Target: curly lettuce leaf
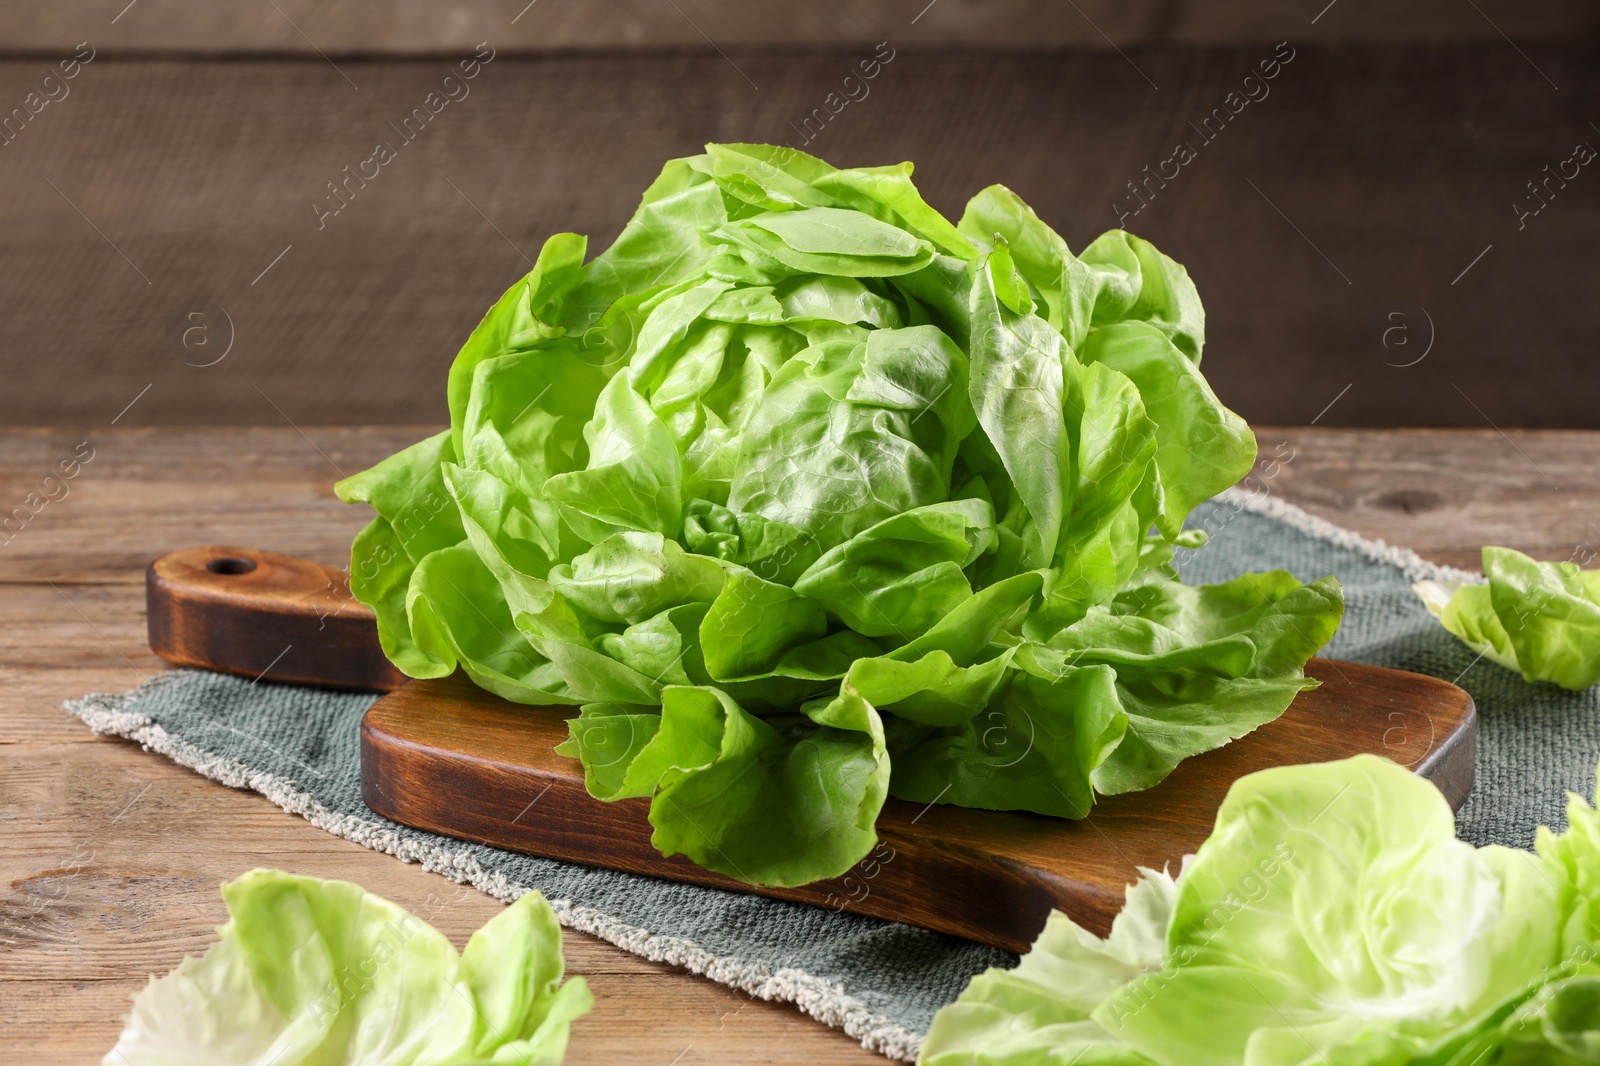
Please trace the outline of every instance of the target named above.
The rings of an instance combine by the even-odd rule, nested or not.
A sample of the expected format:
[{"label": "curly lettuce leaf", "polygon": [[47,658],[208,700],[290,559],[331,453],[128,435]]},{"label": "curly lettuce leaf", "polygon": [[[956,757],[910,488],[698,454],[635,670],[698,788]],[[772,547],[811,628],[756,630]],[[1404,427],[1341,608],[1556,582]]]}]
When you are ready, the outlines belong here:
[{"label": "curly lettuce leaf", "polygon": [[889,769],[878,712],[846,684],[836,698],[803,704],[799,713],[763,718],[752,715],[717,688],[673,686],[663,689],[660,715],[638,715],[627,708],[590,705],[569,725],[570,737],[561,750],[585,759],[592,792],[606,800],[649,796],[654,845],[665,855],[684,854],[705,868],[745,881],[784,886],[814,881],[817,867],[846,871],[869,853],[877,840],[873,827],[886,794]]},{"label": "curly lettuce leaf", "polygon": [[[1473,1028],[1560,961],[1554,885],[1532,856],[1497,847],[1478,849],[1456,840],[1450,807],[1431,784],[1372,755],[1340,763],[1266,771],[1243,779],[1231,789],[1212,834],[1181,879],[1167,938],[1169,967],[1110,996],[1096,1015],[1142,1053],[1162,1061],[1182,1053],[1199,1066],[1243,1061],[1296,1062],[1359,1041],[1417,1056]],[[1218,901],[1242,890],[1249,905],[1219,912]]]},{"label": "curly lettuce leaf", "polygon": [[969,390],[973,410],[1003,468],[1022,513],[1017,533],[1025,546],[1022,566],[1031,569],[1052,561],[1071,499],[1071,442],[1066,425],[1066,385],[1064,363],[1069,357],[1063,337],[1040,318],[1018,309],[1025,307],[1009,257],[997,251],[978,263],[971,292],[971,340]]},{"label": "curly lettuce leaf", "polygon": [[571,1022],[589,1011],[593,1000],[582,976],[563,981],[560,928],[541,894],[530,891],[475,933],[459,955],[446,937],[411,913],[352,884],[258,869],[222,886],[231,919],[218,929],[219,939],[202,956],[186,958],[172,973],[153,979],[137,997],[118,1042],[104,1060],[106,1066],[167,1066],[178,1063],[272,1063],[284,1066],[337,1062],[349,1066],[429,1062],[554,1066],[564,1057]]},{"label": "curly lettuce leaf", "polygon": [[1052,638],[1046,646],[1058,661],[1109,664],[1116,670],[1119,700],[1128,718],[1128,735],[1095,774],[1094,784],[1099,793],[1111,795],[1153,787],[1184,758],[1217,748],[1280,716],[1297,694],[1318,684],[1303,675],[1302,664],[1332,637],[1342,616],[1343,602],[1338,584],[1330,578],[1304,585],[1284,571],[1248,575],[1220,584],[1190,588],[1173,581],[1144,583],[1121,594]]},{"label": "curly lettuce leaf", "polygon": [[1256,455],[1255,437],[1244,420],[1221,404],[1193,361],[1154,325],[1130,320],[1092,331],[1080,354],[1085,363],[1103,365],[1122,374],[1133,383],[1155,430],[1155,485],[1162,507],[1154,519],[1169,541],[1181,531],[1183,520],[1197,505],[1234,484],[1250,470]]},{"label": "curly lettuce leaf", "polygon": [[964,569],[996,545],[993,508],[980,498],[917,507],[884,520],[824,554],[794,581],[795,591],[816,601],[854,631],[868,636],[896,638],[905,643],[923,634],[973,594]]},{"label": "curly lettuce leaf", "polygon": [[1600,838],[1592,808],[1573,798],[1572,827],[1563,835],[1542,831],[1538,856],[1499,847],[1476,848],[1455,839],[1453,814],[1432,784],[1376,756],[1361,756],[1341,762],[1267,770],[1236,781],[1218,815],[1215,829],[1175,882],[1145,870],[1106,941],[1095,938],[1058,913],[1016,970],[989,970],[937,1016],[918,1060],[930,1066],[1090,1062],[1137,1066],[1394,1066],[1594,1062],[1600,1043],[1600,942],[1593,919],[1600,902]]},{"label": "curly lettuce leaf", "polygon": [[1419,596],[1446,629],[1489,660],[1521,673],[1526,681],[1548,681],[1577,692],[1600,681],[1600,571],[1582,571],[1573,562],[1540,562],[1512,549],[1486,546],[1481,552],[1487,586],[1424,581],[1414,586]]},{"label": "curly lettuce leaf", "polygon": [[1123,740],[1129,723],[1115,688],[1116,672],[1107,666],[1085,666],[1052,671],[1016,670],[984,712],[948,728],[928,728],[909,717],[893,719],[888,726],[888,744],[893,766],[891,791],[897,798],[923,803],[945,802],[994,810],[1026,810],[1068,818],[1086,817],[1094,801],[1093,775]]},{"label": "curly lettuce leaf", "polygon": [[1487,1060],[1498,1066],[1587,1066],[1600,1061],[1600,966],[1591,964],[1574,975],[1541,988],[1538,994],[1520,1007],[1503,1025],[1501,1030],[1479,1042],[1479,1046],[1493,1048],[1493,1056]]},{"label": "curly lettuce leaf", "polygon": [[1203,348],[1205,314],[1196,288],[1183,267],[1140,238],[1119,229],[1104,233],[1083,251],[1080,258],[1094,272],[1098,284],[1092,314],[1092,325],[1101,327],[1124,321],[1148,322],[1169,337],[1174,345],[1198,366]]},{"label": "curly lettuce leaf", "polygon": [[1124,907],[1104,940],[1083,929],[1061,912],[1052,912],[1034,947],[1013,970],[992,968],[973,978],[959,1000],[938,1012],[924,1042],[919,1062],[926,1066],[1028,1066],[1035,1063],[1081,1063],[1096,1066],[1152,1066],[1152,1061],[1135,1051],[1091,1016],[1095,1009],[1117,989],[1163,966],[1165,937],[1177,886],[1167,873],[1140,868],[1141,879],[1126,888]]}]

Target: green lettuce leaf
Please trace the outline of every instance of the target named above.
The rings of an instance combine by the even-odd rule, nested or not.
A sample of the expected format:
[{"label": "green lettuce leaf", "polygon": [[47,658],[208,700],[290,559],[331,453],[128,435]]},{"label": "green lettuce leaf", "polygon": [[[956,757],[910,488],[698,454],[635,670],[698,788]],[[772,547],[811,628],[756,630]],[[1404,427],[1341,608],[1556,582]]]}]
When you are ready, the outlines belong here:
[{"label": "green lettuce leaf", "polygon": [[1520,1007],[1504,1024],[1499,1032],[1479,1043],[1494,1048],[1496,1053],[1491,1061],[1498,1066],[1587,1066],[1600,1061],[1600,966],[1591,965],[1569,978],[1562,979],[1542,988],[1534,998]]},{"label": "green lettuce leaf", "polygon": [[[846,871],[870,852],[876,841],[874,824],[887,792],[888,769],[881,723],[874,708],[845,684],[836,698],[803,704],[798,714],[761,718],[749,714],[727,694],[715,688],[669,687],[663,690],[659,727],[635,748],[635,737],[645,737],[644,727],[619,742],[615,713],[609,715],[606,750],[631,752],[620,786],[606,799],[650,795],[654,845],[666,855],[685,854],[701,866],[749,882],[759,870],[765,884],[794,885],[812,881],[818,862]],[[591,764],[599,760],[596,731],[580,723],[572,738]],[[592,706],[580,714],[579,723],[596,715]]]},{"label": "green lettuce leaf", "polygon": [[752,883],[789,885],[843,874],[872,846],[874,817],[888,789],[908,798],[1081,818],[1100,795],[1153,786],[1180,761],[1271,721],[1307,683],[1300,667],[1330,635],[1342,611],[1336,586],[1278,577],[1185,593],[1169,562],[1190,511],[1250,469],[1255,442],[1198,372],[1205,317],[1186,271],[1138,237],[1113,230],[1078,254],[1003,186],[982,190],[955,224],[921,199],[909,165],[844,169],[788,148],[739,143],[667,163],[614,244],[590,260],[584,237],[557,233],[468,338],[447,378],[451,429],[339,484],[341,497],[379,512],[352,547],[352,590],[376,611],[383,650],[409,676],[439,677],[458,669],[510,701],[583,706],[561,750],[580,760],[595,797],[650,797],[658,845]]},{"label": "green lettuce leaf", "polygon": [[1509,548],[1486,547],[1481,551],[1487,586],[1424,581],[1414,586],[1419,596],[1446,629],[1489,660],[1520,672],[1527,681],[1548,681],[1578,692],[1600,681],[1600,571],[1583,571],[1573,562],[1539,562]]},{"label": "green lettuce leaf", "polygon": [[554,1066],[564,1057],[571,1022],[589,1011],[593,1000],[582,976],[563,981],[560,928],[542,895],[530,891],[475,933],[459,955],[446,937],[415,915],[352,884],[258,869],[222,887],[231,917],[204,956],[186,958],[172,973],[153,979],[139,995],[105,1066],[167,1066],[179,1063],[272,1063],[282,1066],[338,1063],[350,1066],[409,1063],[486,1063]]},{"label": "green lettuce leaf", "polygon": [[1592,1063],[1600,1046],[1600,818],[1575,797],[1566,834],[1541,831],[1538,855],[1497,847],[1475,848],[1456,839],[1450,806],[1430,783],[1377,756],[1360,756],[1342,762],[1271,769],[1240,779],[1229,791],[1212,833],[1175,882],[1146,870],[1104,941],[1057,912],[1021,966],[978,975],[959,999],[936,1016],[919,1060],[927,1064],[1113,1063],[1122,1066],[1365,1066]]},{"label": "green lettuce leaf", "polygon": [[1229,487],[1249,472],[1255,460],[1255,439],[1244,420],[1221,405],[1195,364],[1155,325],[1130,320],[1094,330],[1081,352],[1085,363],[1102,365],[1121,373],[1136,386],[1141,403],[1154,425],[1156,486],[1162,506],[1156,521],[1169,540],[1179,535],[1183,519],[1198,504]]},{"label": "green lettuce leaf", "polygon": [[1109,795],[1153,787],[1183,759],[1218,747],[1279,716],[1297,694],[1318,684],[1304,676],[1301,664],[1332,637],[1344,608],[1337,583],[1327,578],[1306,586],[1284,571],[1248,575],[1217,585],[1189,587],[1174,581],[1150,581],[1129,589],[1055,636],[1034,654],[1042,661],[1082,665],[1102,663],[1115,667],[1120,705],[1128,716],[1127,736],[1094,775],[1098,792]]},{"label": "green lettuce leaf", "polygon": [[1129,720],[1116,693],[1116,672],[1107,666],[1070,667],[1054,673],[1017,670],[983,713],[951,727],[930,729],[907,717],[893,719],[888,727],[888,744],[893,767],[891,789],[895,797],[921,803],[950,802],[965,806],[999,810],[1026,810],[1070,818],[1086,817],[1094,801],[1092,777],[1126,735]]},{"label": "green lettuce leaf", "polygon": [[924,1042],[920,1062],[927,1066],[1026,1066],[1037,1063],[1081,1063],[1102,1066],[1149,1066],[1153,1062],[1130,1048],[1091,1016],[1097,1007],[1118,988],[1163,967],[1165,939],[1177,886],[1167,873],[1140,868],[1141,879],[1127,888],[1125,904],[1104,941],[1083,929],[1061,912],[1052,912],[1034,947],[1013,970],[990,969],[973,978],[959,1000],[938,1012]]}]

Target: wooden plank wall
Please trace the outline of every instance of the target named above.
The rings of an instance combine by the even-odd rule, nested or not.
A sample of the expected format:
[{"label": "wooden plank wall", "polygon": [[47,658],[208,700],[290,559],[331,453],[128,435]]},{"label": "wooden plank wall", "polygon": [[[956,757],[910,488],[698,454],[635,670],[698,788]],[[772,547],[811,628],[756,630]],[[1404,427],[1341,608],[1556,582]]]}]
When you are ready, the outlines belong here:
[{"label": "wooden plank wall", "polygon": [[1211,46],[1277,42],[1287,36],[1318,44],[1415,44],[1515,40],[1521,44],[1567,40],[1600,27],[1600,12],[1587,0],[1238,0],[768,0],[605,0],[394,0],[379,5],[361,0],[275,0],[270,4],[222,4],[196,0],[55,0],[50,3],[16,3],[0,8],[0,39],[12,50],[60,50],[89,35],[122,50],[153,50],[191,54],[257,52],[387,56],[469,48],[486,38],[511,51],[696,49],[770,47],[828,50],[889,39],[960,48],[1112,50],[1156,46]]},{"label": "wooden plank wall", "polygon": [[[662,161],[711,140],[787,140],[843,165],[915,160],[928,199],[949,213],[989,182],[1011,184],[1077,247],[1119,220],[1190,266],[1209,310],[1207,372],[1220,396],[1253,421],[1295,425],[1600,426],[1600,375],[1590,365],[1600,344],[1600,177],[1573,157],[1578,144],[1600,145],[1594,6],[1585,4],[1301,2],[997,3],[754,5],[706,0],[695,3],[387,5],[379,16],[354,3],[215,6],[176,0],[70,2],[0,10],[0,118],[23,106],[0,141],[0,423],[417,422],[442,419],[444,368],[479,315],[557,229],[611,239]],[[369,155],[482,40],[493,50],[477,77],[334,216],[325,186]],[[866,92],[802,141],[801,127],[881,40],[892,55]],[[86,40],[93,56],[66,82],[58,69]],[[1277,56],[1275,78],[1244,82]],[[31,93],[58,97],[26,115]]]}]

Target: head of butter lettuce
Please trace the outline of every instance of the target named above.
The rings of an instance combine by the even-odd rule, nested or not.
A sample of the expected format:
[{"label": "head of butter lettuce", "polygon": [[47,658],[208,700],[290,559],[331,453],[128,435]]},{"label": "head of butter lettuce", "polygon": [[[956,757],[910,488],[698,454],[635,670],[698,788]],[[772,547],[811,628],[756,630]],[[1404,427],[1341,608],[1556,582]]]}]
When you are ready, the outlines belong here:
[{"label": "head of butter lettuce", "polygon": [[1480,655],[1510,669],[1519,671],[1527,681],[1549,681],[1576,692],[1600,682],[1600,570],[1581,570],[1575,562],[1540,562],[1510,548],[1489,546],[1481,550],[1486,584],[1461,584],[1429,580],[1415,584],[1415,591],[1442,625]]},{"label": "head of butter lettuce", "polygon": [[1070,1063],[1125,1066],[1589,1066],[1600,1061],[1600,822],[1591,806],[1572,796],[1564,835],[1541,829],[1537,854],[1459,842],[1449,805],[1430,783],[1377,756],[1361,756],[1344,762],[1272,769],[1238,780],[1220,811],[1213,833],[1178,879],[1145,870],[1104,941],[1057,912],[1018,968],[981,973],[956,1002],[938,1013],[921,1051],[922,1066],[1022,1066]]},{"label": "head of butter lettuce", "polygon": [[1146,242],[1114,230],[1077,255],[1014,194],[997,185],[980,192],[954,224],[920,199],[908,165],[842,170],[786,147],[711,144],[703,155],[669,161],[612,247],[588,260],[585,237],[557,233],[466,341],[447,378],[451,427],[338,484],[339,496],[379,512],[353,544],[351,590],[376,611],[383,649],[405,674],[428,679],[463,669],[481,686],[515,702],[582,706],[563,751],[582,759],[590,791],[599,798],[650,797],[655,846],[746,882],[791,886],[843,873],[871,850],[884,797],[1083,817],[1096,796],[1151,787],[1185,757],[1220,746],[1279,715],[1308,681],[1301,666],[1333,633],[1343,608],[1338,584],[1265,572],[1207,588],[1178,584],[1171,551],[1204,543],[1185,516],[1252,467],[1255,439],[1200,375],[1204,312],[1186,271]]},{"label": "head of butter lettuce", "polygon": [[556,1066],[564,1056],[571,1022],[589,1010],[593,1000],[581,976],[564,982],[560,930],[554,913],[539,892],[529,892],[473,934],[460,954],[440,931],[400,907],[353,884],[258,868],[221,887],[231,917],[204,956],[187,958],[171,973],[151,981],[136,999],[121,1036],[102,1066],[152,1066],[262,1064],[277,1066],[495,1063],[504,1066]]}]

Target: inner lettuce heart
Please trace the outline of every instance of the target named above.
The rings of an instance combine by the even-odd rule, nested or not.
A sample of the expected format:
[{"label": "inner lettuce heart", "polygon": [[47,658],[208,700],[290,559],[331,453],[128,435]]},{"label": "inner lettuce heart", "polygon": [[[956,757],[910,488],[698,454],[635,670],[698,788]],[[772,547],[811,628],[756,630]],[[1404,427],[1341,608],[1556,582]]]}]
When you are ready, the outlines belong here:
[{"label": "inner lettuce heart", "polygon": [[448,373],[449,428],[338,484],[338,495],[379,513],[352,546],[351,590],[376,611],[383,650],[406,675],[431,679],[462,669],[480,686],[519,704],[580,706],[561,751],[582,761],[590,793],[603,800],[647,796],[656,847],[751,884],[791,886],[843,874],[870,852],[885,797],[1082,818],[1098,796],[1152,787],[1184,758],[1221,746],[1278,716],[1307,687],[1303,663],[1332,636],[1343,610],[1339,585],[1275,572],[1196,589],[1178,583],[1171,549],[1205,541],[1183,525],[1192,508],[1240,479],[1254,464],[1255,438],[1200,375],[1205,313],[1184,268],[1125,231],[1106,232],[1078,256],[1009,189],[984,189],[954,225],[920,198],[907,165],[842,170],[786,147],[711,144],[702,155],[669,161],[614,244],[591,260],[583,236],[557,233],[472,333]]}]

